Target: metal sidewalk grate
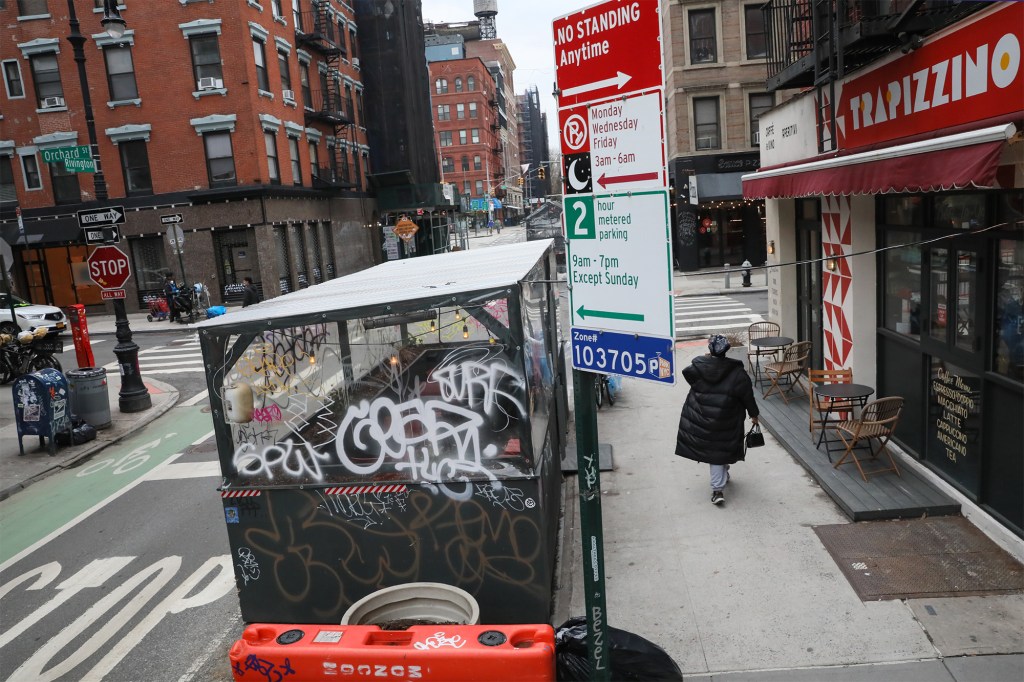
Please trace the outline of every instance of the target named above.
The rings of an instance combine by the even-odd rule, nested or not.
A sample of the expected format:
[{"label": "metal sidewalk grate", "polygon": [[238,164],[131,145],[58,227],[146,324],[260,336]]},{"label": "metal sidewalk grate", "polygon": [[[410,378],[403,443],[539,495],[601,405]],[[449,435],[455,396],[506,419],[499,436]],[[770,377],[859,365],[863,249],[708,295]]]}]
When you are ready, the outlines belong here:
[{"label": "metal sidewalk grate", "polygon": [[963,517],[949,516],[911,520],[876,521],[813,527],[814,531],[863,601],[1015,593],[1024,592],[1024,566],[992,541]]}]

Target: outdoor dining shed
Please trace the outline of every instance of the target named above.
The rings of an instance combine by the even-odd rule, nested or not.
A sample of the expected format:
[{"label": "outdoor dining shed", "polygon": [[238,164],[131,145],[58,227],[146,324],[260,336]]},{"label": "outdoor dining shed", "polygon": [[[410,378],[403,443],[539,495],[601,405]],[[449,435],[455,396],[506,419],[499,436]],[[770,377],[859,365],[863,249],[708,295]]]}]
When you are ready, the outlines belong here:
[{"label": "outdoor dining shed", "polygon": [[558,356],[556,271],[550,240],[393,261],[257,304],[199,324],[222,477],[221,497],[244,622],[338,623],[350,604],[382,588],[414,582],[439,582],[459,587],[477,598],[482,623],[548,623],[560,506],[560,457],[564,444],[565,383]]}]

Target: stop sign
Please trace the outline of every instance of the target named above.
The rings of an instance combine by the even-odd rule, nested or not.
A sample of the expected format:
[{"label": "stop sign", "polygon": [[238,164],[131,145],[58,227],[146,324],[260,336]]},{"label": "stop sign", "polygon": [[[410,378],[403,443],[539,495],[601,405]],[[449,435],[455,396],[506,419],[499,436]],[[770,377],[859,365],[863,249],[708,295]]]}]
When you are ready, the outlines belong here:
[{"label": "stop sign", "polygon": [[127,255],[116,246],[110,245],[97,247],[90,255],[87,261],[90,275],[93,281],[103,289],[121,289],[131,274],[130,264]]}]

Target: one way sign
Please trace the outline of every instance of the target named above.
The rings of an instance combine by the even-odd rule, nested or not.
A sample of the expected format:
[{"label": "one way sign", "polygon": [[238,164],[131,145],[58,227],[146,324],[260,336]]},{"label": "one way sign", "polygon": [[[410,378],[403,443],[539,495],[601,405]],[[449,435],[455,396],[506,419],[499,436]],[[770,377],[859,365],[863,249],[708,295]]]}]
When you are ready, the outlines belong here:
[{"label": "one way sign", "polygon": [[86,228],[91,226],[121,224],[125,223],[125,214],[123,206],[113,206],[102,209],[96,209],[82,210],[77,212],[77,216],[78,222],[81,228]]}]

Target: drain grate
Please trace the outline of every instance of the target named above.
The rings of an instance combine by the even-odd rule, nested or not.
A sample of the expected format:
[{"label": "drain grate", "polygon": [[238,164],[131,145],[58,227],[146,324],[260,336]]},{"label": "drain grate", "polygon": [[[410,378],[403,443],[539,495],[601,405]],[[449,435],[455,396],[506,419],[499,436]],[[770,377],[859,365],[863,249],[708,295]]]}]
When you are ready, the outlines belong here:
[{"label": "drain grate", "polygon": [[951,516],[909,520],[875,521],[813,527],[816,534],[862,600],[926,598],[1024,592],[1024,567],[964,518]]}]

